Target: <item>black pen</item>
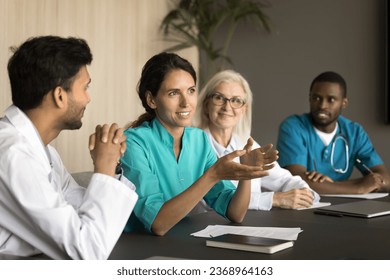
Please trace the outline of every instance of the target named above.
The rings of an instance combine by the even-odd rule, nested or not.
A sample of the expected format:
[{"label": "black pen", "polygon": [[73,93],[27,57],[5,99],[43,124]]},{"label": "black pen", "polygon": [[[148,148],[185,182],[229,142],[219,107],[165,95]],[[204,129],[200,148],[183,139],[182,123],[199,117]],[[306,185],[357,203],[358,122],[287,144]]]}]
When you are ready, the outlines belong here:
[{"label": "black pen", "polygon": [[[374,172],[366,165],[359,159],[356,159],[356,163],[357,162],[367,171],[371,174],[374,174]],[[381,178],[381,183],[384,184],[384,180],[382,179]]]},{"label": "black pen", "polygon": [[372,174],[374,174],[374,172],[368,167],[363,163],[362,162],[360,159],[356,159],[356,163],[357,162],[367,171]]}]

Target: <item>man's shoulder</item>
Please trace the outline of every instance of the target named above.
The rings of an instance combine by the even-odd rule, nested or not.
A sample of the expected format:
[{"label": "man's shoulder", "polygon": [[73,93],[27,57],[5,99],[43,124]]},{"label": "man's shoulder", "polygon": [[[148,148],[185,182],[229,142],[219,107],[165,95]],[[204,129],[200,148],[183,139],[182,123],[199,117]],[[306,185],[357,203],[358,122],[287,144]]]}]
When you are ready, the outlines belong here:
[{"label": "man's shoulder", "polygon": [[0,127],[0,160],[2,165],[7,165],[12,162],[20,160],[20,157],[24,157],[33,153],[37,149],[31,148],[31,144],[27,138],[11,125],[8,125],[1,122]]},{"label": "man's shoulder", "polygon": [[0,145],[2,152],[5,152],[7,148],[18,144],[21,142],[23,142],[23,138],[20,132],[12,125],[2,120],[0,120],[0,132],[1,130],[0,137]]},{"label": "man's shoulder", "polygon": [[354,121],[353,121],[350,119],[342,115],[341,114],[338,118],[338,122],[342,124],[344,124],[351,125],[349,124],[356,125],[361,125],[358,122]]},{"label": "man's shoulder", "polygon": [[340,115],[338,119],[338,123],[339,123],[343,130],[352,131],[350,132],[360,131],[364,131],[363,126],[359,123],[351,120],[345,117]]},{"label": "man's shoulder", "polygon": [[284,119],[281,124],[281,127],[295,127],[300,126],[305,127],[310,124],[311,124],[311,121],[309,116],[307,113],[299,115],[297,114],[295,114],[291,115]]}]

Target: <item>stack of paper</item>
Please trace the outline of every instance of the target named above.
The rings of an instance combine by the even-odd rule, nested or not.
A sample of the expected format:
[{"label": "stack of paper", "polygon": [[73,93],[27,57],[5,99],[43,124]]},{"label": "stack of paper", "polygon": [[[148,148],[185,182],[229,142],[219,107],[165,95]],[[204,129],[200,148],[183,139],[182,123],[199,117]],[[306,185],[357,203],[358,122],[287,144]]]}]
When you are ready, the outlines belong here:
[{"label": "stack of paper", "polygon": [[271,227],[259,227],[237,226],[215,225],[209,225],[204,229],[200,231],[191,234],[192,236],[201,237],[214,237],[219,236],[225,234],[234,234],[250,236],[266,237],[270,238],[286,240],[297,240],[299,234],[303,230],[300,228],[293,228]]}]

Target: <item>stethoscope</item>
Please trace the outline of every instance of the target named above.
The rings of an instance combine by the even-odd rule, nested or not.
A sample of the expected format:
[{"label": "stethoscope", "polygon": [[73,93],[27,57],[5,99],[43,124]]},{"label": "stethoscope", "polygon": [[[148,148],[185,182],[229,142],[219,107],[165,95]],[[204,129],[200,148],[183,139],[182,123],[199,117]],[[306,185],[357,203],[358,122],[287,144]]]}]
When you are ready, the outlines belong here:
[{"label": "stethoscope", "polygon": [[[331,151],[330,160],[331,167],[335,172],[340,174],[344,174],[348,171],[349,165],[349,146],[348,141],[344,134],[342,132],[340,125],[337,126],[341,129],[340,130],[334,137],[332,141]],[[336,168],[334,162],[334,152],[336,147],[337,141],[341,141],[344,145],[345,155],[345,168]],[[315,158],[313,158],[314,168],[314,170],[318,170]]]},{"label": "stethoscope", "polygon": [[[349,147],[348,142],[346,138],[342,132],[341,127],[339,124],[340,130],[340,131],[337,136],[334,137],[332,145],[330,158],[331,164],[332,169],[337,173],[343,174],[347,172],[349,167]],[[341,141],[344,143],[345,149],[345,163],[346,161],[345,167],[344,169],[340,168],[336,168],[334,164],[334,152],[336,145],[337,141]]]}]

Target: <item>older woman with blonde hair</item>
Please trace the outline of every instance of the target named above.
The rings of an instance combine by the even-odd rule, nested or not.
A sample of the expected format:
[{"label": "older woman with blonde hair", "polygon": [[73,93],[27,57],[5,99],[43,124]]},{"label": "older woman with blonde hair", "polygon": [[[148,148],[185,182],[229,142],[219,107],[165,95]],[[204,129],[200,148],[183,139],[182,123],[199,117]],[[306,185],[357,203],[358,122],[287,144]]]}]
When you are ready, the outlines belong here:
[{"label": "older woman with blonde hair", "polygon": [[[234,151],[242,149],[250,136],[252,119],[252,111],[253,95],[249,85],[245,78],[240,74],[232,70],[225,70],[216,74],[211,78],[200,92],[194,124],[205,131],[214,150],[219,158]],[[262,210],[269,210],[274,207],[294,209],[311,207],[314,203],[319,201],[319,195],[310,188],[307,183],[298,176],[292,176],[290,172],[282,168],[276,163],[274,167],[269,170],[269,175],[261,178],[256,178],[251,180],[251,196],[249,205],[249,209]],[[252,148],[261,147],[255,140]],[[232,180],[232,182],[236,187],[240,182]],[[235,160],[239,162],[238,156]]]}]

